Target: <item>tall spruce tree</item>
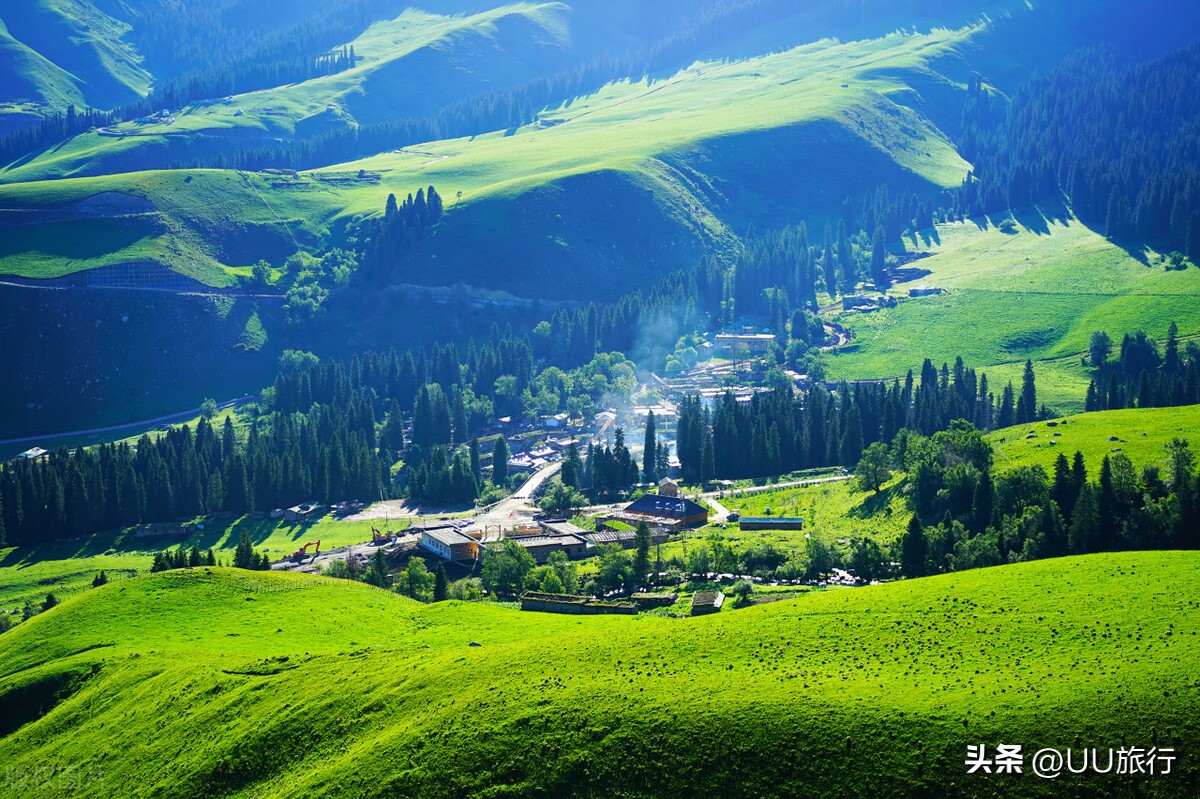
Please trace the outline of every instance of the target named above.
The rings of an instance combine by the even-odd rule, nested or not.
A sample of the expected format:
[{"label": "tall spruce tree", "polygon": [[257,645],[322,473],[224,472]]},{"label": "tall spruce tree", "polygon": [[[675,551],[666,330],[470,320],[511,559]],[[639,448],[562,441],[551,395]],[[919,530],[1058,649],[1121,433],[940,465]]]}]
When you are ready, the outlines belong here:
[{"label": "tall spruce tree", "polygon": [[656,468],[656,460],[657,444],[655,415],[651,410],[647,416],[644,439],[643,474],[646,482],[653,483],[657,481]]}]

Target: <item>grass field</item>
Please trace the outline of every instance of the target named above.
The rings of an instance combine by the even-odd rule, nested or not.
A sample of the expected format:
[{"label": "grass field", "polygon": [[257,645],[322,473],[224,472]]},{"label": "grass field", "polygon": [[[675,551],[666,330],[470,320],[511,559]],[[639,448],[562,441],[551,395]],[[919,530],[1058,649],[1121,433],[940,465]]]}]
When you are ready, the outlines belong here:
[{"label": "grass field", "polygon": [[999,472],[1020,466],[1039,464],[1052,476],[1054,463],[1061,452],[1070,462],[1076,451],[1082,452],[1090,475],[1098,475],[1103,456],[1120,452],[1126,455],[1138,469],[1146,465],[1166,467],[1166,444],[1176,438],[1189,440],[1194,450],[1200,445],[1200,405],[1167,408],[1131,409],[1087,413],[1058,419],[1055,428],[1043,422],[1006,428],[987,435],[995,450],[995,467]]},{"label": "grass field", "polygon": [[[299,576],[203,570],[166,573],[91,590],[0,636],[0,696],[7,733],[0,746],[11,779],[26,777],[24,796],[55,796],[62,773],[75,772],[79,796],[148,795],[573,797],[591,795],[725,796],[733,784],[745,795],[841,795],[993,797],[1048,796],[1046,783],[1033,777],[967,776],[963,762],[968,744],[1021,743],[1029,754],[1042,746],[1175,746],[1177,776],[1141,783],[1157,797],[1187,797],[1197,773],[1186,754],[1200,742],[1196,582],[1200,559],[1195,553],[1126,553],[1036,562],[854,590],[831,591],[698,619],[559,616],[453,602],[426,607],[367,586]],[[1134,795],[1135,787],[1112,779],[1069,778],[1079,795]]]},{"label": "grass field", "polygon": [[147,94],[152,77],[143,67],[141,57],[123,38],[131,26],[105,12],[122,13],[111,4],[84,2],[76,0],[39,0],[35,2],[6,4],[0,22],[0,73],[6,77],[0,95],[2,100],[28,98],[44,102],[61,113],[67,106],[105,108],[132,101]]},{"label": "grass field", "polygon": [[297,524],[274,520],[245,517],[237,520],[209,521],[192,536],[181,542],[164,539],[137,539],[127,534],[107,532],[72,540],[61,540],[41,546],[0,548],[0,607],[17,608],[27,599],[39,601],[50,591],[61,599],[89,588],[96,573],[103,569],[112,581],[150,572],[154,551],[196,546],[203,552],[212,547],[219,561],[230,563],[242,531],[249,533],[256,549],[267,551],[274,562],[307,542],[320,540],[322,551],[372,540],[372,527],[395,531],[408,527],[409,520],[350,522],[327,517],[310,524]]},{"label": "grass field", "polygon": [[898,307],[869,314],[835,314],[855,335],[851,346],[830,357],[830,370],[834,377],[892,377],[919,370],[923,358],[952,363],[959,354],[970,365],[987,370],[991,384],[998,393],[1008,379],[1019,378],[1022,361],[1032,357],[1039,374],[1039,400],[1062,413],[1081,410],[1088,376],[1080,361],[1092,332],[1104,329],[1118,342],[1123,334],[1139,328],[1160,339],[1174,320],[1184,336],[1200,333],[1200,308],[1194,300],[1200,292],[1200,270],[1168,271],[1160,254],[1144,249],[1128,252],[1063,212],[1048,218],[1031,211],[1006,224],[1003,218],[941,225],[905,242],[908,250],[933,253],[915,264],[933,273],[895,290],[906,295],[909,285],[938,286],[945,294],[901,301]]},{"label": "grass field", "polygon": [[878,495],[860,490],[854,479],[796,488],[786,488],[743,496],[721,498],[720,502],[732,511],[737,511],[743,516],[801,517],[805,521],[803,530],[741,530],[738,523],[714,524],[697,531],[685,531],[682,541],[674,541],[662,547],[662,557],[683,556],[687,543],[719,539],[739,552],[769,543],[786,553],[805,554],[809,535],[814,536],[828,544],[860,537],[872,538],[885,548],[904,534],[910,513],[905,500],[898,491],[900,481],[897,477]]}]

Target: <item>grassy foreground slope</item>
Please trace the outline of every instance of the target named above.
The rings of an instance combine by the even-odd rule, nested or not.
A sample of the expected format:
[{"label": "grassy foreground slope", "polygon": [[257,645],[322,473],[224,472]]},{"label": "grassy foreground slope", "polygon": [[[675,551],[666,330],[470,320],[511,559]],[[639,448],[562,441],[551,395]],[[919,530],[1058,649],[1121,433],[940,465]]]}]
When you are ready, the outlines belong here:
[{"label": "grassy foreground slope", "polygon": [[957,355],[974,367],[1008,366],[986,371],[997,392],[1009,378],[1019,385],[1020,366],[1028,357],[1035,361],[1039,376],[1039,400],[1061,411],[1081,410],[1088,378],[1079,361],[1093,331],[1105,330],[1118,342],[1125,333],[1140,328],[1161,339],[1174,320],[1183,336],[1200,333],[1200,270],[1167,271],[1164,257],[1146,248],[1129,251],[1085,226],[1067,212],[1050,213],[1049,218],[1036,209],[1026,214],[940,225],[905,242],[907,250],[932,254],[913,264],[933,273],[896,289],[905,295],[909,286],[935,286],[944,289],[944,294],[901,301],[898,307],[870,314],[839,314],[840,321],[854,332],[853,346],[835,352],[830,364],[833,375],[862,378],[902,376],[910,368],[918,372],[923,359],[952,363]]},{"label": "grassy foreground slope", "polygon": [[[1064,788],[1032,777],[967,776],[963,762],[968,744],[1022,743],[1030,753],[1041,746],[1173,745],[1181,755],[1172,777],[1066,779],[1079,796],[1194,796],[1199,772],[1188,754],[1200,742],[1196,581],[1200,573],[1197,553],[1126,553],[1037,562],[856,590],[837,591],[699,619],[553,616],[455,602],[424,606],[366,586],[288,575],[198,569],[124,581],[79,596],[0,637],[0,697],[5,725],[0,754],[17,777],[49,763],[83,773],[77,796],[180,796],[727,796],[1045,796]],[[34,785],[24,796],[54,795]]]},{"label": "grassy foreground slope", "polygon": [[987,436],[996,452],[995,467],[1000,471],[1022,466],[1039,464],[1052,476],[1054,463],[1060,453],[1071,460],[1077,450],[1082,452],[1090,472],[1097,475],[1104,456],[1123,452],[1139,470],[1143,466],[1158,466],[1165,471],[1167,459],[1165,445],[1175,438],[1186,439],[1195,447],[1200,435],[1200,405],[1163,408],[1129,409],[1093,412],[1052,420],[1056,425],[1052,428],[1045,422],[1014,426],[993,432]]}]

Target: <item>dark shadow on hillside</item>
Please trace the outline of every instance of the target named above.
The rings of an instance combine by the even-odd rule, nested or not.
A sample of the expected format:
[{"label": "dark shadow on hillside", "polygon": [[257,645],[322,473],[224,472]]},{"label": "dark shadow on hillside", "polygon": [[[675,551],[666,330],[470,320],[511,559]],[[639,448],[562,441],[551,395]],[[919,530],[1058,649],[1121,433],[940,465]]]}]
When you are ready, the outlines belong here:
[{"label": "dark shadow on hillside", "polygon": [[231,550],[237,545],[242,532],[247,532],[256,548],[278,531],[288,536],[289,541],[298,544],[310,540],[310,525],[280,522],[276,520],[248,516],[239,518],[202,520],[203,528],[183,539],[170,536],[139,537],[130,531],[106,531],[74,539],[63,539],[33,546],[16,546],[0,558],[0,568],[25,568],[42,562],[89,558],[106,554],[148,554],[159,551],[198,548],[201,552]]},{"label": "dark shadow on hillside", "polygon": [[1137,261],[1143,266],[1149,268],[1152,266],[1149,259],[1149,254],[1154,251],[1145,243],[1140,241],[1120,240],[1110,238],[1106,239],[1115,246],[1123,250],[1132,258]]},{"label": "dark shadow on hillside", "polygon": [[1065,205],[1061,203],[1050,203],[1010,212],[1012,219],[1027,231],[1040,235],[1050,235],[1050,224],[1062,225],[1066,223],[1070,215]]},{"label": "dark shadow on hillside", "polygon": [[940,246],[941,240],[936,227],[933,227],[909,233],[906,239],[914,249],[924,249],[936,244]]},{"label": "dark shadow on hillside", "polygon": [[854,518],[862,519],[873,518],[881,513],[890,514],[890,505],[893,499],[897,496],[901,483],[895,482],[882,489],[879,493],[865,492],[864,499],[850,510],[848,515]]},{"label": "dark shadow on hillside", "polygon": [[65,539],[32,546],[19,546],[12,549],[0,561],[0,568],[11,567],[26,567],[45,561],[86,558],[104,554],[110,550],[116,553],[138,551],[144,547],[129,545],[124,539],[132,537],[115,531],[106,531],[79,538],[79,540]]}]

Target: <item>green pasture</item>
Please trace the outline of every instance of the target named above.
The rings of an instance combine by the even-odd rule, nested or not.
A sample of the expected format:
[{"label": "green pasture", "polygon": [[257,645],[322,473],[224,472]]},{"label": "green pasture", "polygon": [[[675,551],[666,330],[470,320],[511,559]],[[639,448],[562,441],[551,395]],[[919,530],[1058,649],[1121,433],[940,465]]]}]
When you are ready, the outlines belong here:
[{"label": "green pasture", "polygon": [[[77,770],[79,796],[192,796],[580,796],[598,794],[718,796],[735,784],[747,795],[868,795],[883,785],[907,785],[901,795],[996,796],[997,776],[968,777],[963,764],[968,744],[1020,743],[1030,753],[1044,746],[1174,745],[1178,778],[1154,778],[1155,796],[1186,796],[1193,771],[1185,754],[1200,741],[1196,585],[1200,560],[1193,552],[1111,554],[1041,561],[864,588],[827,591],[703,618],[589,617],[531,613],[494,605],[451,602],[426,607],[372,587],[312,577],[201,569],[135,578],[82,593],[0,637],[0,693],[7,733],[0,745],[10,775]],[[1045,782],[1025,776],[1002,779],[1005,797],[1046,797]],[[1072,777],[1080,794],[1098,795],[1113,777]],[[53,788],[25,787],[24,796],[60,795]]]}]

